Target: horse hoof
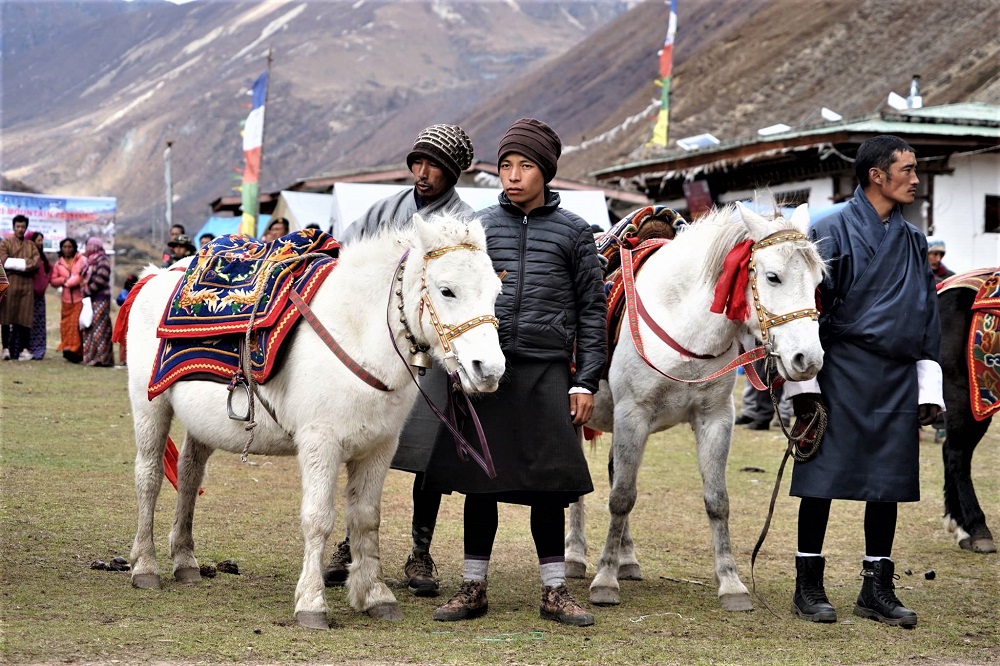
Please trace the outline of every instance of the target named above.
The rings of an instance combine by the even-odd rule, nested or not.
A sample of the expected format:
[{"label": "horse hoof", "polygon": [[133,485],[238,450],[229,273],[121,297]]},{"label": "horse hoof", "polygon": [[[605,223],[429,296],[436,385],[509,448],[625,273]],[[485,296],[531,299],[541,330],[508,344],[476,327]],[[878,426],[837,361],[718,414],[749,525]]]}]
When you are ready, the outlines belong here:
[{"label": "horse hoof", "polygon": [[325,630],[329,629],[329,624],[327,620],[325,612],[307,611],[295,612],[296,622],[302,627],[310,629]]},{"label": "horse hoof", "polygon": [[131,583],[134,588],[143,589],[159,589],[160,585],[160,576],[157,574],[137,574],[132,576]]},{"label": "horse hoof", "polygon": [[376,619],[390,621],[399,621],[403,620],[403,614],[397,603],[383,603],[372,607],[366,611],[369,616]]},{"label": "horse hoof", "polygon": [[986,554],[998,552],[996,546],[993,540],[989,538],[978,538],[974,539],[970,537],[959,541],[959,545],[962,549],[981,554]]},{"label": "horse hoof", "polygon": [[722,594],[719,599],[723,609],[727,611],[753,611],[753,606],[749,594],[745,593],[737,594]]},{"label": "horse hoof", "polygon": [[622,580],[639,581],[643,580],[640,565],[637,563],[633,563],[629,564],[624,564],[619,566],[617,576],[618,580]]},{"label": "horse hoof", "polygon": [[566,561],[565,564],[565,578],[581,579],[586,577],[586,563]]},{"label": "horse hoof", "polygon": [[604,606],[618,605],[621,603],[619,591],[613,588],[607,587],[590,588],[590,602],[595,605]]},{"label": "horse hoof", "polygon": [[192,567],[185,567],[176,570],[174,573],[174,578],[176,582],[183,584],[193,584],[201,581],[200,569]]}]

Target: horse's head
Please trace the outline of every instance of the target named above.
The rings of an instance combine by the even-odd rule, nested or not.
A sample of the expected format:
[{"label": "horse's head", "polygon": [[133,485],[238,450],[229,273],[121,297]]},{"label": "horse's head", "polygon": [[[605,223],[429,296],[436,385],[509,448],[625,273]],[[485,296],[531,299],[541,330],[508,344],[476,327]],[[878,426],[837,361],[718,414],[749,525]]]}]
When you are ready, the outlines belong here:
[{"label": "horse's head", "polygon": [[[406,282],[410,290],[419,290],[419,307],[415,318],[411,318],[414,336],[427,342],[430,351],[442,366],[450,372],[456,371],[465,392],[491,392],[496,390],[505,368],[505,359],[500,347],[494,308],[501,284],[486,250],[485,232],[477,220],[468,222],[445,215],[437,216],[426,222],[418,214],[412,217],[416,233],[405,271],[410,277]],[[412,296],[405,301],[413,304]]]},{"label": "horse's head", "polygon": [[748,327],[757,338],[769,343],[777,359],[777,369],[787,380],[798,381],[814,378],[822,367],[823,353],[819,337],[818,314],[816,310],[816,290],[823,276],[824,264],[815,246],[806,236],[809,217],[806,204],[799,206],[788,220],[778,214],[770,220],[740,204],[736,204],[736,212],[749,231],[749,239],[754,241],[750,262],[750,279],[747,288],[747,297],[750,308]]}]

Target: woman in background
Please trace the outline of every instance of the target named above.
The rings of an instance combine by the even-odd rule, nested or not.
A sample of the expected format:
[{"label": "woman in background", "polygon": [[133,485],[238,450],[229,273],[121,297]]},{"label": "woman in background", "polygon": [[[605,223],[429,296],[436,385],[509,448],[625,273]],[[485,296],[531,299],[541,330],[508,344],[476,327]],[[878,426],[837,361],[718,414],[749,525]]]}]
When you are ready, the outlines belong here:
[{"label": "woman in background", "polygon": [[82,306],[83,295],[82,290],[83,275],[87,266],[86,260],[78,251],[78,245],[75,239],[67,238],[60,242],[60,256],[53,266],[50,282],[53,287],[62,288],[61,297],[60,343],[56,351],[62,351],[64,358],[73,363],[79,363],[83,356],[82,340],[78,322]]},{"label": "woman in background", "polygon": [[49,285],[52,267],[43,249],[43,233],[35,231],[28,231],[25,235],[26,239],[35,243],[40,257],[38,269],[34,275],[33,287],[34,291],[34,311],[33,322],[29,338],[29,349],[33,360],[42,360],[45,354],[47,342],[47,333],[45,299],[46,290]]},{"label": "woman in background", "polygon": [[101,239],[93,236],[86,242],[87,262],[84,284],[84,295],[91,298],[93,310],[93,320],[90,327],[83,331],[83,361],[87,366],[102,367],[114,367],[112,339],[112,331],[110,315],[110,291],[111,269],[110,260],[105,252]]}]

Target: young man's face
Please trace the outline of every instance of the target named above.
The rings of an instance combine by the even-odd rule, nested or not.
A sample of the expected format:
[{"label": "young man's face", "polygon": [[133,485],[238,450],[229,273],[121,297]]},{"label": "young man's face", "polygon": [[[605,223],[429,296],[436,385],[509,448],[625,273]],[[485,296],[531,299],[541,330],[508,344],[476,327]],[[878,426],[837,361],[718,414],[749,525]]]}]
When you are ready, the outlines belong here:
[{"label": "young man's face", "polygon": [[544,195],[545,179],[541,169],[533,162],[524,156],[517,153],[511,153],[503,157],[498,167],[499,174],[504,191],[511,202],[515,204],[525,212],[529,212],[544,203]]},{"label": "young man's face", "polygon": [[448,190],[451,184],[447,175],[443,168],[427,157],[418,156],[413,162],[410,169],[414,179],[414,187],[421,200],[425,202],[434,201]]},{"label": "young man's face", "polygon": [[876,169],[880,177],[876,184],[883,196],[894,203],[903,205],[912,203],[916,195],[916,187],[919,182],[917,175],[917,164],[914,152],[895,151],[894,155],[895,159],[887,172]]},{"label": "young man's face", "polygon": [[940,267],[944,254],[943,252],[938,251],[928,251],[928,257],[929,263],[932,269],[936,270]]},{"label": "young man's face", "polygon": [[26,222],[18,221],[13,224],[13,234],[16,239],[23,242],[28,225]]},{"label": "young man's face", "polygon": [[179,236],[182,235],[182,231],[180,227],[172,226],[170,229],[170,241],[176,241]]}]

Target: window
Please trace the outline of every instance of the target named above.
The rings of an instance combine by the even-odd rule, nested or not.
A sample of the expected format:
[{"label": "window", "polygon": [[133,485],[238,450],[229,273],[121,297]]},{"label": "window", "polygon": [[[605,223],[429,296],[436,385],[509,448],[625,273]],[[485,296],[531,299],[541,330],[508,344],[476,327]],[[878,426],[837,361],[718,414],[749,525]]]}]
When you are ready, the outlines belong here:
[{"label": "window", "polygon": [[996,195],[985,195],[985,232],[990,233],[1000,233],[1000,196]]}]

